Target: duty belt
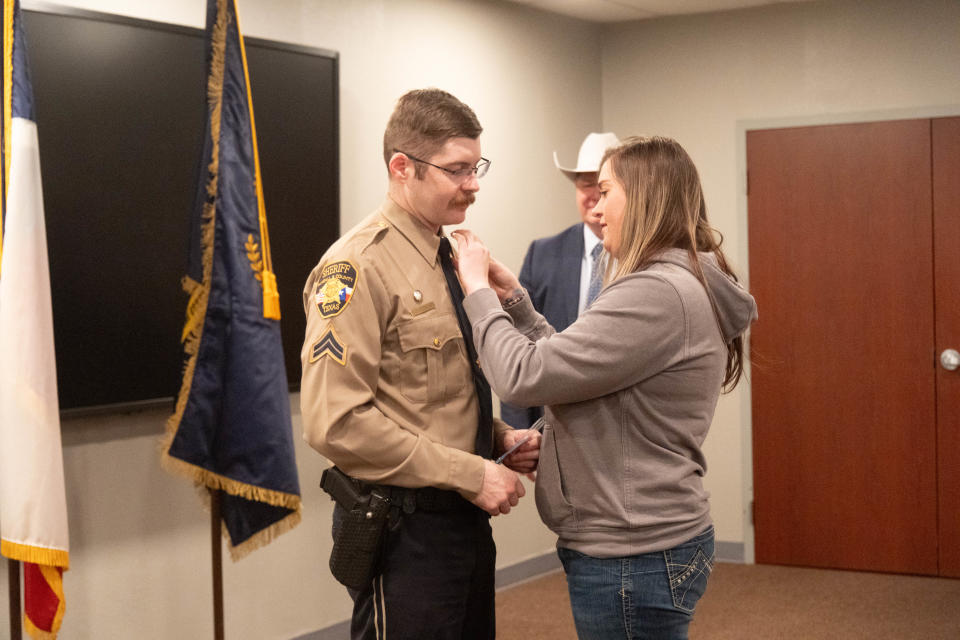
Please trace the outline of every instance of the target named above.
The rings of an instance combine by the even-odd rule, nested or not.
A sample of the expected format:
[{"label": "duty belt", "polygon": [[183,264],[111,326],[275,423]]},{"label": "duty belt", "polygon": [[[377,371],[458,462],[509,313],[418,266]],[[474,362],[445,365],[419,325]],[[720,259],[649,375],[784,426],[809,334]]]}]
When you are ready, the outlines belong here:
[{"label": "duty belt", "polygon": [[[389,500],[394,508],[401,510],[405,513],[410,514],[418,510],[427,512],[464,511],[477,508],[455,491],[438,489],[433,487],[409,488],[367,483],[351,477],[334,468],[329,470],[332,473],[325,473],[322,483],[323,488],[335,498],[341,505],[350,510],[366,500],[373,493]],[[349,485],[333,482],[333,472],[339,473],[341,478],[348,481]]]},{"label": "duty belt", "polygon": [[399,504],[405,513],[412,513],[417,510],[428,512],[459,511],[477,508],[455,491],[438,489],[433,487],[426,487],[413,489],[391,486],[382,486],[383,490],[388,491],[392,500]]}]

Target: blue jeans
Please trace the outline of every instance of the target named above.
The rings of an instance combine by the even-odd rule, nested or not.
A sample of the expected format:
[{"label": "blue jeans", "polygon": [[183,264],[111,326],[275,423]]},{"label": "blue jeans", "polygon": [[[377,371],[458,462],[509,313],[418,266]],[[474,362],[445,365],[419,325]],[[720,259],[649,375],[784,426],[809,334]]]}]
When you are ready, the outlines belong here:
[{"label": "blue jeans", "polygon": [[690,540],[666,551],[616,558],[595,558],[567,548],[558,548],[558,554],[565,570],[576,629],[580,640],[608,640],[616,638],[662,640],[686,640],[696,604],[704,592],[714,563],[714,531],[712,527]]}]

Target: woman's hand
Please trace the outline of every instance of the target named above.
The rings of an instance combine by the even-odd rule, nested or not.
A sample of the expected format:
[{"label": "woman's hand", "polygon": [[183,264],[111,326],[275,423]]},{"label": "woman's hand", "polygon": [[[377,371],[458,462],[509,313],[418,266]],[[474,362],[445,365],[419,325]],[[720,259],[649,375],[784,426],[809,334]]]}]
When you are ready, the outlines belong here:
[{"label": "woman's hand", "polygon": [[471,230],[459,229],[451,232],[458,242],[458,252],[457,267],[464,290],[467,295],[481,288],[493,288],[501,302],[516,295],[522,289],[518,279],[505,265],[491,257],[487,248]]},{"label": "woman's hand", "polygon": [[497,294],[502,304],[506,299],[516,296],[518,291],[522,289],[518,279],[505,265],[491,257],[488,272],[488,277],[490,285]]},{"label": "woman's hand", "polygon": [[487,248],[472,231],[464,229],[457,229],[450,234],[457,239],[458,247],[457,268],[464,291],[468,295],[480,289],[489,288],[488,275],[490,264],[490,256]]}]

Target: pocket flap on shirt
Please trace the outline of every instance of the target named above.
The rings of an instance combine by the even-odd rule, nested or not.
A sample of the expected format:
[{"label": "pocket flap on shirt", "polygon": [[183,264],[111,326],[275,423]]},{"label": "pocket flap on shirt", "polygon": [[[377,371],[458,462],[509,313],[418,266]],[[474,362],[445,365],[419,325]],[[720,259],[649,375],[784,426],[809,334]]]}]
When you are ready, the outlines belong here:
[{"label": "pocket flap on shirt", "polygon": [[405,352],[421,348],[439,350],[450,340],[462,337],[455,316],[449,313],[418,317],[398,324],[398,332],[401,349]]}]

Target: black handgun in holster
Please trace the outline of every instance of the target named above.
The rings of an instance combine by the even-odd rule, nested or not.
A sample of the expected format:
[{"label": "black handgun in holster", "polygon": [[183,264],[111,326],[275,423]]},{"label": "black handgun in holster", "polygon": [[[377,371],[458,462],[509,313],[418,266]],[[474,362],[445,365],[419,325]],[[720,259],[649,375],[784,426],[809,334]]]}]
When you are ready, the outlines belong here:
[{"label": "black handgun in holster", "polygon": [[342,521],[334,529],[334,539],[329,564],[333,576],[342,584],[350,588],[359,590],[368,584],[380,571],[380,562],[388,525],[391,519],[391,500],[389,494],[374,485],[368,485],[350,477],[335,466],[324,470],[321,480],[321,488],[331,496],[346,512]]}]

